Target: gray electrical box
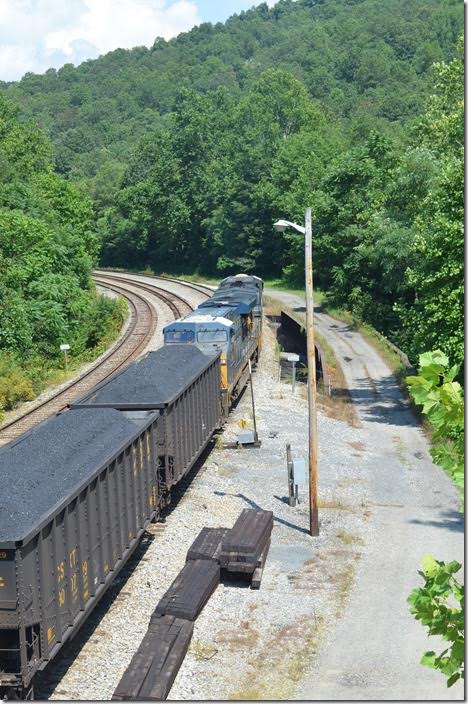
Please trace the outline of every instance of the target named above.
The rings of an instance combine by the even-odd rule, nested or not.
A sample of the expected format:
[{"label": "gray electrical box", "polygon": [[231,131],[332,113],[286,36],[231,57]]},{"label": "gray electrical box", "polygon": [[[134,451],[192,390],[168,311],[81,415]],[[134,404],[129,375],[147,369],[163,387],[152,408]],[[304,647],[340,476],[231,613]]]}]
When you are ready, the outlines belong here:
[{"label": "gray electrical box", "polygon": [[303,485],[307,483],[306,476],[306,463],[304,458],[294,458],[292,461],[293,469],[294,483],[297,485]]},{"label": "gray electrical box", "polygon": [[242,445],[254,444],[255,442],[255,436],[254,431],[250,430],[243,430],[238,436],[238,443]]}]

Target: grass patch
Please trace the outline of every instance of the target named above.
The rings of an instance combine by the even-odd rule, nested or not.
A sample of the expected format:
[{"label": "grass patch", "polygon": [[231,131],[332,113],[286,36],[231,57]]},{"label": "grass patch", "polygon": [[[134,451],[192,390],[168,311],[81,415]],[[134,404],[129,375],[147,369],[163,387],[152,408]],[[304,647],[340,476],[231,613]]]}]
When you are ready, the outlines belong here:
[{"label": "grass patch", "polygon": [[197,660],[202,661],[210,660],[219,650],[213,646],[209,644],[205,644],[197,640],[193,640],[190,646],[190,651],[194,656]]},{"label": "grass patch", "polygon": [[353,565],[349,564],[340,572],[336,576],[336,580],[338,588],[337,595],[337,616],[341,615],[354,582],[355,569]]},{"label": "grass patch", "polygon": [[341,530],[337,532],[337,536],[341,541],[347,545],[356,545],[360,544],[361,546],[365,542],[358,536],[353,535],[346,532],[346,531]]},{"label": "grass patch", "polygon": [[[305,287],[297,288],[292,288],[288,283],[281,279],[264,279],[264,288],[267,289],[267,288],[276,290],[301,297],[301,298],[305,298]],[[324,299],[324,293],[318,289],[314,288],[313,295],[314,305],[321,305]]]},{"label": "grass patch", "polygon": [[318,640],[323,628],[323,623],[319,617],[313,619],[303,617],[293,623],[277,630],[271,639],[266,642],[260,654],[250,659],[248,671],[242,673],[243,686],[230,694],[229,700],[265,700],[269,701],[291,699],[297,686],[311,665],[311,657],[317,652]]}]

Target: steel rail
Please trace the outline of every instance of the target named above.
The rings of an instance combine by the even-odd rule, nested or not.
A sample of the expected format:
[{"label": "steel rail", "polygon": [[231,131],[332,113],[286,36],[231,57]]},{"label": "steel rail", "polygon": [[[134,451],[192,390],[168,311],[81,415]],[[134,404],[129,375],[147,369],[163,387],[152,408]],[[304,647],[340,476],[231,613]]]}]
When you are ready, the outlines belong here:
[{"label": "steel rail", "polygon": [[96,270],[95,274],[99,276],[103,273],[108,273],[126,274],[130,275],[132,274],[151,278],[162,281],[168,281],[179,284],[184,287],[192,289],[200,293],[210,296],[213,294],[214,289],[207,285],[199,283],[189,282],[184,280],[166,276],[160,276],[143,272],[125,272],[109,269],[104,270]]},{"label": "steel rail", "polygon": [[[116,276],[99,271],[94,273],[93,277],[95,281],[104,284],[108,281],[116,282],[116,284],[122,282],[155,295],[167,304],[175,318],[181,317],[185,314],[193,310],[194,306],[188,301],[180,295],[149,283],[140,281],[122,276]],[[180,306],[184,306],[187,311],[181,310]]]}]

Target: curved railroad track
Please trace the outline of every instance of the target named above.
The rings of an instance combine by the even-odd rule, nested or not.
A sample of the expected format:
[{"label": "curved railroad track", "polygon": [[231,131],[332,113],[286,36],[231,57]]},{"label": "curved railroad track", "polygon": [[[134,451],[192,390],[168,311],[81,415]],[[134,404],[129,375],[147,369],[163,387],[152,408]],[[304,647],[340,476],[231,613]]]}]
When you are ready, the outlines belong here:
[{"label": "curved railroad track", "polygon": [[165,291],[159,287],[142,284],[133,280],[120,277],[116,278],[109,275],[93,275],[95,282],[125,297],[130,309],[130,320],[124,333],[113,346],[82,374],[41,402],[19,416],[8,421],[0,427],[0,445],[9,442],[50,416],[66,408],[67,404],[130,362],[142,353],[155,332],[157,321],[157,314],[154,306],[137,289],[143,290],[161,300],[167,305],[175,317],[179,317],[192,309],[191,304],[181,297]]},{"label": "curved railroad track", "polygon": [[[206,295],[207,296],[212,296],[214,288],[204,284],[184,281],[184,280],[166,276],[161,276],[150,274],[143,272],[133,272],[133,275],[146,277],[164,282],[170,282],[178,284],[182,287],[187,288]],[[125,275],[125,272],[109,269],[98,270],[94,273],[98,276],[115,274]]]},{"label": "curved railroad track", "polygon": [[[178,294],[164,289],[158,286],[141,281],[119,273],[118,277],[112,273],[99,270],[93,274],[93,280],[101,285],[106,286],[109,282],[113,287],[124,281],[126,284],[154,295],[163,301],[168,306],[175,318],[181,317],[194,309],[194,307],[189,301]],[[181,286],[195,290],[208,296],[208,291],[202,291],[196,288],[191,284],[177,281]],[[163,281],[167,281],[170,279],[150,276],[153,278]]]}]

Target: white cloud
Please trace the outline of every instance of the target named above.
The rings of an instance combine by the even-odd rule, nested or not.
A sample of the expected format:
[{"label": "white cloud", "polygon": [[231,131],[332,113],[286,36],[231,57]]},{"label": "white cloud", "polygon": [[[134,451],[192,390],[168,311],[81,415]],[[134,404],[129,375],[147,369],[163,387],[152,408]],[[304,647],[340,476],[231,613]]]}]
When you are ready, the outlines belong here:
[{"label": "white cloud", "polygon": [[27,71],[41,73],[51,67],[59,67],[67,62],[77,64],[88,58],[92,58],[117,48],[130,48],[141,45],[151,46],[158,35],[168,39],[199,24],[201,20],[194,0],[175,0],[171,2],[164,0],[0,0],[0,80],[17,80]]}]

